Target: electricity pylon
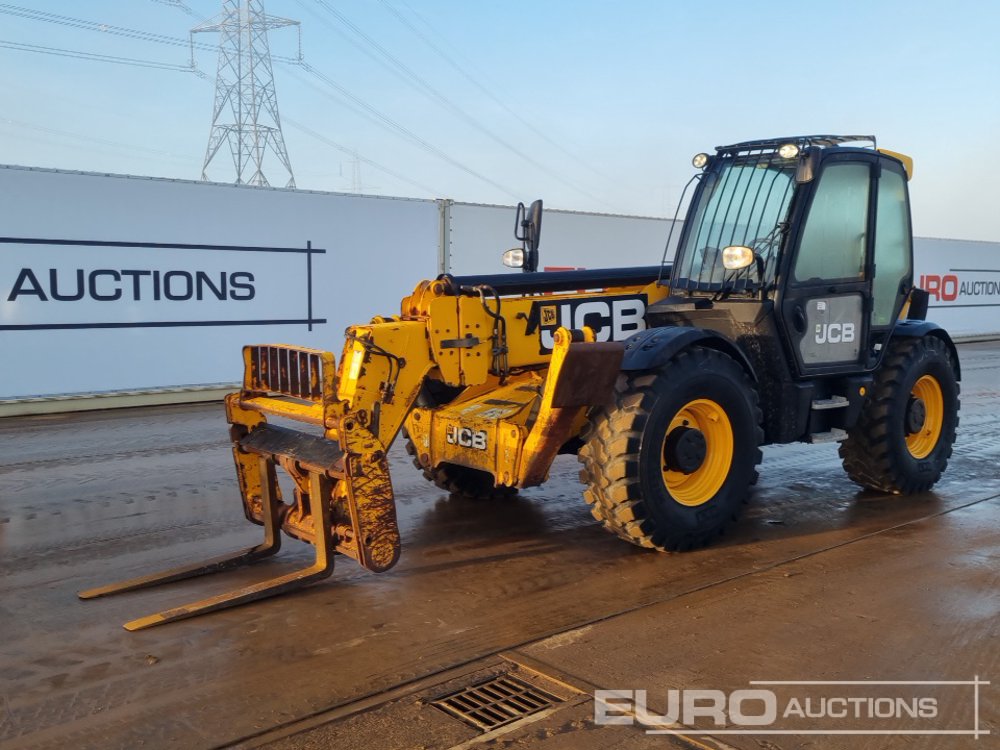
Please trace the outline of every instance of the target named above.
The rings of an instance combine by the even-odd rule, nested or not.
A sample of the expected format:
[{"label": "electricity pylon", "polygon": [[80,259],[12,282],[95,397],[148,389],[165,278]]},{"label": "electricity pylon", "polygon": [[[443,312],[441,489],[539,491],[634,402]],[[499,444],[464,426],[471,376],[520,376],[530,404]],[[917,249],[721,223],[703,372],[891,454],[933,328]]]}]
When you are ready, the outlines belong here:
[{"label": "electricity pylon", "polygon": [[208,181],[207,171],[210,164],[223,145],[228,143],[236,173],[235,183],[265,186],[270,184],[264,173],[265,159],[271,153],[288,173],[287,187],[295,187],[294,177],[281,130],[267,31],[300,23],[298,21],[266,15],[261,0],[223,0],[221,15],[192,29],[191,33],[218,32],[220,36],[213,118],[201,178]]}]

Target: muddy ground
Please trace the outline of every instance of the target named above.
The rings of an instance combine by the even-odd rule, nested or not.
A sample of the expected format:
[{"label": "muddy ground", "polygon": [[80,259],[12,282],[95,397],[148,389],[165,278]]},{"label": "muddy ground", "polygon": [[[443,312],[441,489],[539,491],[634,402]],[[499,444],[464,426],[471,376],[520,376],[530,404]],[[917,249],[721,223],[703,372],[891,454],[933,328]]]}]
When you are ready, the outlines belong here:
[{"label": "muddy ground", "polygon": [[[310,564],[312,548],[291,540],[276,559],[216,576],[88,602],[76,600],[80,589],[252,545],[262,533],[241,516],[221,404],[204,404],[0,420],[0,747],[20,748],[403,747],[700,747],[777,748],[986,747],[997,739],[1000,647],[1000,343],[962,345],[963,389],[958,445],[946,476],[933,492],[905,499],[860,492],[844,476],[834,445],[766,448],[759,485],[741,523],[711,548],[681,555],[661,555],[631,547],[598,528],[581,499],[575,458],[560,457],[548,484],[504,501],[482,502],[447,496],[424,481],[397,445],[391,459],[404,548],[400,564],[383,575],[369,574],[342,557],[332,579],[294,594],[136,633],[121,629],[124,621]],[[971,729],[976,709],[984,736],[806,735],[649,735],[639,726],[595,727],[593,689],[646,689],[652,709],[663,711],[668,688],[736,689],[753,680],[970,681],[987,680],[974,707],[971,686],[939,687],[939,720],[920,725]],[[488,735],[428,704],[438,696],[503,671],[512,671],[556,699],[551,707]]]}]

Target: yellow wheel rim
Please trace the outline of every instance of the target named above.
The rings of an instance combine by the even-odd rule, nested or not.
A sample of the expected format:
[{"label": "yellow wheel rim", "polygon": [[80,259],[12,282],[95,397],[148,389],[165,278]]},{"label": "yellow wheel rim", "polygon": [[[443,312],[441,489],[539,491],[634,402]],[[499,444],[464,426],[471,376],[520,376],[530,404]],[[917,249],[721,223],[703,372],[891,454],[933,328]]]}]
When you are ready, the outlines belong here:
[{"label": "yellow wheel rim", "polygon": [[940,384],[932,375],[923,375],[916,382],[911,391],[911,396],[922,401],[925,408],[925,416],[923,425],[920,430],[905,436],[906,446],[912,456],[917,459],[922,459],[929,455],[938,443],[943,428],[944,418],[944,399]]},{"label": "yellow wheel rim", "polygon": [[[679,410],[668,425],[660,452],[661,469],[664,483],[670,495],[680,504],[691,507],[702,505],[712,499],[722,486],[731,468],[734,452],[733,430],[728,416],[719,404],[709,399],[697,399],[689,402]],[[699,468],[688,474],[667,468],[664,458],[668,436],[680,426],[699,430],[705,439],[706,451],[704,460]]]}]

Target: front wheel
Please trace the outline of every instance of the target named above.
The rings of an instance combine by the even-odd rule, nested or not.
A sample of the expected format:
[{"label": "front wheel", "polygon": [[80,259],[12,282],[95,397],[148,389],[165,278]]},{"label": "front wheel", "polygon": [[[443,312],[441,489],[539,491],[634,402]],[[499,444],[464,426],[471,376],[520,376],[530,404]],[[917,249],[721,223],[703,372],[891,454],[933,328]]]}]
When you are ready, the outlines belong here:
[{"label": "front wheel", "polygon": [[584,495],[593,513],[605,528],[633,544],[663,550],[686,550],[704,545],[738,517],[755,480],[763,434],[757,394],[741,366],[727,354],[698,346],[682,352],[656,371],[621,374],[616,387],[614,406],[598,408],[591,418],[578,459],[584,464],[580,479],[587,485]]},{"label": "front wheel", "polygon": [[939,480],[950,458],[958,424],[959,387],[948,347],[940,338],[930,335],[919,338],[903,338],[891,341],[875,380],[872,393],[857,423],[848,432],[848,438],[841,444],[840,453],[844,467],[851,480],[868,489],[896,494],[910,494],[928,490]]}]

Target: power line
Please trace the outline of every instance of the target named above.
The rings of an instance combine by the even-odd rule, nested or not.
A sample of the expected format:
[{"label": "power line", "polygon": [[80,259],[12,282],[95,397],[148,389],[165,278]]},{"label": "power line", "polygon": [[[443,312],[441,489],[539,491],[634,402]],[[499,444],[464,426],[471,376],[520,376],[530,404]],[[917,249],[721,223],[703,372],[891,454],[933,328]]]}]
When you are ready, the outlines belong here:
[{"label": "power line", "polygon": [[361,155],[355,150],[342,145],[296,121],[284,116],[283,122],[321,142],[328,146],[344,153],[396,179],[406,183],[423,191],[429,195],[437,196],[442,193],[417,181],[410,179],[395,171]]},{"label": "power line", "polygon": [[[513,190],[480,173],[465,165],[394,120],[307,63],[300,63],[300,67],[324,83],[362,111],[367,118],[392,131],[431,154],[474,177],[496,188],[515,200],[519,198]],[[300,77],[292,73],[293,77],[301,81]],[[330,92],[323,92],[329,97]]]},{"label": "power line", "polygon": [[[0,2],[0,13],[68,27],[125,37],[150,42],[174,46],[178,46],[210,52],[217,52],[217,46],[195,41],[152,32],[124,27],[31,9]],[[276,55],[272,55],[272,59],[288,62],[297,62],[298,58]],[[175,3],[164,3],[171,5]]]},{"label": "power line", "polygon": [[174,7],[188,15],[201,21],[205,21],[206,19],[196,13],[181,0],[153,0],[153,2]]},{"label": "power line", "polygon": [[160,156],[175,160],[191,161],[185,157],[169,151],[116,141],[75,133],[33,123],[16,120],[6,117],[1,117],[0,123],[36,132],[42,132],[120,149],[124,149],[143,152],[148,154]]},{"label": "power line", "polygon": [[[441,191],[409,178],[373,160],[359,154],[356,149],[352,149],[334,141],[286,115],[281,117],[283,122],[328,146],[349,155],[353,158],[405,183],[409,184],[434,196],[442,195]],[[311,85],[298,76],[293,76],[302,82]],[[317,86],[316,91],[322,91]]]},{"label": "power line", "polygon": [[[466,165],[424,139],[310,65],[296,58],[273,56],[276,61],[302,69],[339,94],[339,98],[332,95],[330,90],[316,89],[342,103],[346,104],[364,117],[393,132],[430,154],[473,177],[490,185],[515,200],[520,199],[516,192]],[[145,59],[110,55],[43,45],[33,45],[0,39],[0,47],[43,54],[140,67],[191,73],[203,79],[209,77],[192,65],[180,65]],[[116,33],[146,41],[180,45],[188,44],[185,40],[156,33],[98,23],[0,3],[0,12],[89,30]],[[368,159],[364,159],[365,163],[432,194],[440,192],[402,176]],[[197,47],[215,50],[211,45],[193,43]],[[293,77],[310,85],[294,73]],[[331,141],[328,145],[340,148]],[[324,138],[313,132],[314,137]]]},{"label": "power line", "polygon": [[[353,158],[405,183],[409,184],[433,196],[441,195],[441,192],[422,183],[411,179],[373,160],[359,154],[356,149],[352,149],[337,142],[313,130],[300,122],[283,115],[282,122],[304,133],[330,147],[349,155]],[[294,75],[301,82],[309,84],[299,77]]]},{"label": "power line", "polygon": [[136,58],[115,56],[41,45],[34,45],[4,40],[0,40],[0,47],[17,50],[80,59],[84,59],[142,67],[200,74],[197,70],[189,65],[180,65]]},{"label": "power line", "polygon": [[[408,19],[388,0],[378,0],[398,21],[420,39],[476,88],[518,121],[551,146],[606,181],[613,182],[614,180],[600,171],[539,129],[516,110],[508,105],[470,73],[467,65],[460,64],[446,52],[426,34],[418,28]],[[433,31],[433,27],[411,6],[404,2],[403,4],[426,26]]]},{"label": "power line", "polygon": [[[8,4],[0,4],[0,13],[21,17],[28,19],[76,28],[160,43],[187,47],[187,40],[156,33],[126,28],[103,23],[76,18]],[[208,45],[197,45],[207,49],[213,49]]]},{"label": "power line", "polygon": [[[519,198],[512,190],[464,165],[409,130],[309,65],[289,58],[287,64],[302,68],[333,89],[355,106],[355,110],[372,121],[394,132],[428,152],[470,175],[491,185],[515,200]],[[136,58],[114,56],[49,46],[24,44],[0,39],[0,47],[23,51],[87,60],[189,73],[193,73],[199,77],[207,80],[207,76],[196,68]],[[435,195],[440,193],[421,184],[408,179],[368,159],[361,159],[366,163],[410,184]],[[317,89],[330,96],[330,91]],[[315,137],[324,138],[313,132],[309,133]],[[343,99],[337,98],[338,103],[345,103]],[[304,126],[296,124],[299,129],[305,130]],[[305,83],[301,77],[293,75],[297,79]]]},{"label": "power line", "polygon": [[[463,121],[535,168],[569,188],[605,205],[610,205],[605,201],[565,178],[505,139],[483,124],[433,86],[411,68],[396,57],[377,41],[368,35],[342,13],[335,9],[325,0],[314,0],[319,5],[377,53],[377,57],[360,47],[367,54],[382,65],[388,64],[396,74],[407,80],[419,90]],[[302,0],[295,0],[300,6],[305,7]],[[356,42],[348,38],[351,43],[358,47]]]},{"label": "power line", "polygon": [[[286,116],[282,116],[283,122],[328,146],[349,155],[353,158],[405,183],[409,184],[433,196],[441,195],[441,192],[422,183],[411,179],[373,160],[359,154],[356,149],[352,149],[334,141],[299,122]],[[293,76],[307,85],[312,85],[297,76]],[[316,91],[321,91],[317,86]]]}]

